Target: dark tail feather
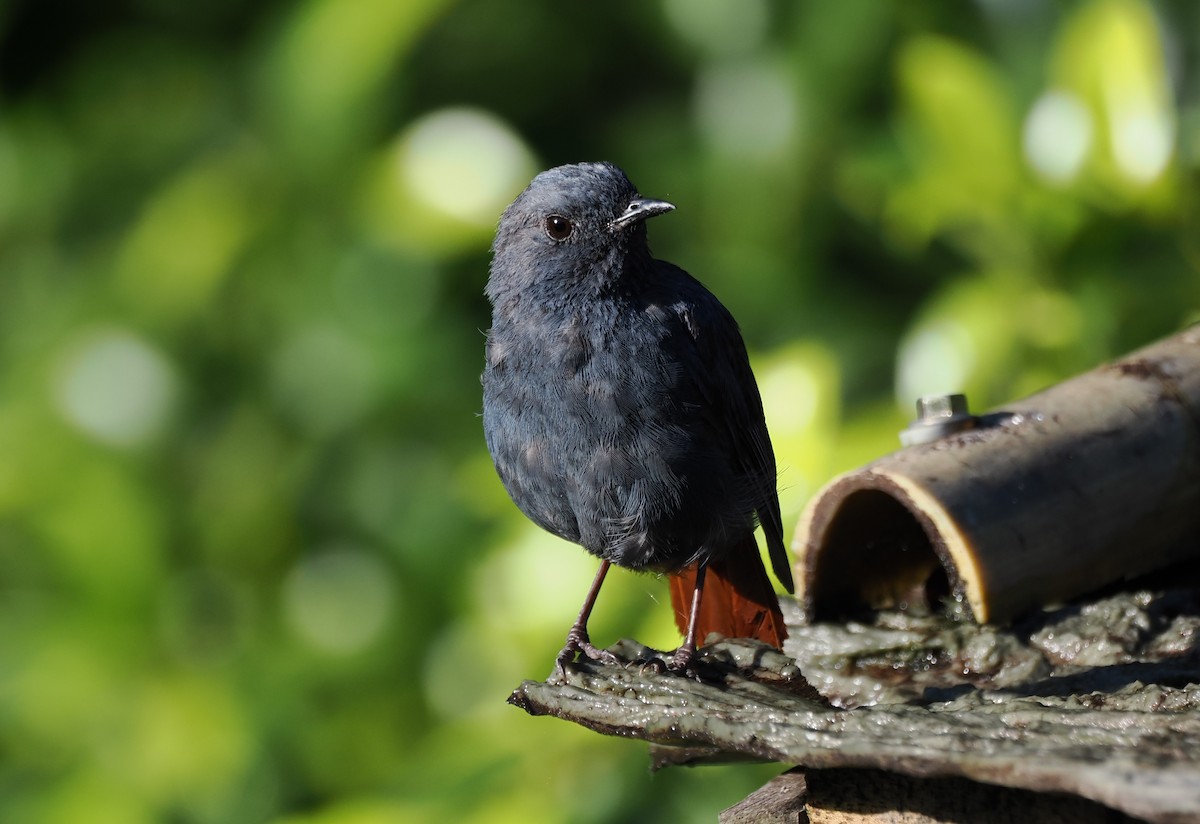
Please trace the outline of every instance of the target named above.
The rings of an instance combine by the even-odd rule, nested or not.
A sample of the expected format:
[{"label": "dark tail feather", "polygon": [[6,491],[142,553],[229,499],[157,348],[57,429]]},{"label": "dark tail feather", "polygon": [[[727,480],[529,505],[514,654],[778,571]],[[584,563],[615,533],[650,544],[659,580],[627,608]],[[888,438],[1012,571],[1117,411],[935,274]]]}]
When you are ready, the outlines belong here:
[{"label": "dark tail feather", "polygon": [[[751,533],[722,560],[710,562],[705,581],[698,624],[697,640],[701,643],[711,631],[728,637],[757,639],[780,649],[787,634],[777,598],[762,562],[757,545]],[[694,564],[668,576],[672,603],[680,632],[686,636],[697,571]]]}]

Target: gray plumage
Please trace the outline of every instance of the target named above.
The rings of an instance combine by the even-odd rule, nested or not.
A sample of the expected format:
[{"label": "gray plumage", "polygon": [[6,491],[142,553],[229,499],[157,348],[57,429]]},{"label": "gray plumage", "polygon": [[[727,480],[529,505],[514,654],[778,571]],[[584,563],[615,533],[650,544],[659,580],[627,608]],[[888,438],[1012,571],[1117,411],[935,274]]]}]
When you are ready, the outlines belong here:
[{"label": "gray plumage", "polygon": [[774,458],[757,389],[738,327],[726,309],[706,288],[679,267],[650,256],[644,219],[674,207],[641,197],[622,171],[609,163],[556,167],[537,176],[500,217],[486,293],[494,306],[483,377],[485,438],[503,484],[517,506],[538,525],[606,560],[628,568],[671,572],[696,561],[721,560],[762,521],[775,574],[790,591],[792,582],[783,543]]}]

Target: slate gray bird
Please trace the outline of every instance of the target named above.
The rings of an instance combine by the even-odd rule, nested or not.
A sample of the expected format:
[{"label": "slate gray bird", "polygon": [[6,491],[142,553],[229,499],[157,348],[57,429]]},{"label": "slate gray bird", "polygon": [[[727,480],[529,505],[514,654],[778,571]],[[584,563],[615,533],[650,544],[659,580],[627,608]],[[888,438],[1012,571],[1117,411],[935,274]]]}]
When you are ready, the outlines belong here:
[{"label": "slate gray bird", "polygon": [[759,394],[737,324],[717,298],[680,267],[651,257],[644,221],[674,209],[671,203],[642,197],[621,170],[608,162],[560,166],[539,174],[500,217],[486,292],[493,306],[492,326],[487,335],[483,419],[486,441],[504,487],[521,511],[538,525],[601,558],[601,565],[556,664],[560,672],[581,653],[593,659],[612,660],[591,643],[586,624],[610,564],[669,574],[677,621],[686,639],[666,664],[673,671],[689,670],[698,639],[715,630],[727,636],[758,638],[779,647],[786,635],[777,599],[753,538],[756,523],[762,524],[774,573],[788,591],[792,590],[776,487],[776,467]]}]

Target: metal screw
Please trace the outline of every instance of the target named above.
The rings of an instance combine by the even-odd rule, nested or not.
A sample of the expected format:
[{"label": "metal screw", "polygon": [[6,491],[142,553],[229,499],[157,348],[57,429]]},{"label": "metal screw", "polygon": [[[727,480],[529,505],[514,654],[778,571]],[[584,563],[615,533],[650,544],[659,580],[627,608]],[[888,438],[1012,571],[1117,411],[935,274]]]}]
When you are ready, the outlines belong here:
[{"label": "metal screw", "polygon": [[967,399],[964,394],[930,395],[917,400],[917,418],[905,429],[898,433],[903,447],[931,442],[951,434],[973,428],[978,419],[969,413]]}]

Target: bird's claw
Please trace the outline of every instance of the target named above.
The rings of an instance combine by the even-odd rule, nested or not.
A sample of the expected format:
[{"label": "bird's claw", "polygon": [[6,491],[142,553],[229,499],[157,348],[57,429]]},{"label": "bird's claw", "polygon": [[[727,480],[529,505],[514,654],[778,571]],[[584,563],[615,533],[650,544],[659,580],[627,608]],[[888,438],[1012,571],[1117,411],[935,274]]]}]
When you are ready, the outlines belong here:
[{"label": "bird's claw", "polygon": [[670,664],[661,655],[654,655],[641,663],[639,667],[639,675],[643,675],[648,671],[658,675],[663,675],[670,671]]},{"label": "bird's claw", "polygon": [[555,674],[560,681],[566,680],[566,668],[577,660],[577,655],[581,654],[592,661],[611,666],[623,666],[623,662],[613,653],[607,650],[599,648],[592,644],[585,629],[575,625],[569,632],[566,643],[556,658]]},{"label": "bird's claw", "polygon": [[702,680],[694,667],[695,648],[684,644],[669,656],[663,655],[654,655],[642,662],[639,668],[639,675],[649,671],[660,675],[668,673],[690,677],[697,680]]}]

